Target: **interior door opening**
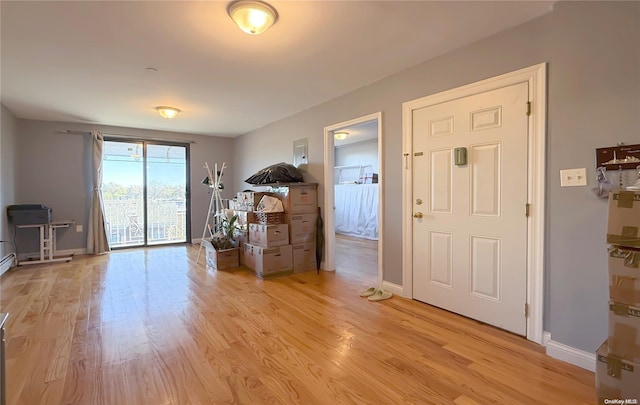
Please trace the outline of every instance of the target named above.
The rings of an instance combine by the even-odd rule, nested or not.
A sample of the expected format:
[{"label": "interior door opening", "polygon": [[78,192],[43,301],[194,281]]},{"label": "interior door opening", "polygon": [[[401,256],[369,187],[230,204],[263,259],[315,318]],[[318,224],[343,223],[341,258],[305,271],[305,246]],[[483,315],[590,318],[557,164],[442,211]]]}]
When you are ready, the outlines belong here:
[{"label": "interior door opening", "polygon": [[381,112],[334,125],[325,128],[325,236],[326,242],[323,269],[348,273],[361,280],[363,284],[382,286],[382,208],[383,166],[382,161]]},{"label": "interior door opening", "polygon": [[106,138],[104,146],[102,191],[103,195],[106,227],[110,245],[114,249],[132,247],[179,243],[190,243],[189,164],[189,147],[185,144],[166,143]]}]

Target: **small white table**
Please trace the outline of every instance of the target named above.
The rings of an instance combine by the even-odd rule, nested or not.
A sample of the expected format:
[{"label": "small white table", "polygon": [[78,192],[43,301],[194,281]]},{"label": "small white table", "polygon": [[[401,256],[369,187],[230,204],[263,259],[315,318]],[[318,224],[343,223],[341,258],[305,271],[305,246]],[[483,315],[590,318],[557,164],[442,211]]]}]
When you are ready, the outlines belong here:
[{"label": "small white table", "polygon": [[68,262],[72,260],[73,255],[61,257],[55,257],[56,251],[56,230],[60,228],[68,228],[76,222],[73,220],[59,220],[41,224],[28,224],[16,225],[17,229],[39,228],[40,252],[39,259],[33,260],[24,260],[18,262],[18,266],[43,263],[58,262],[64,261]]}]

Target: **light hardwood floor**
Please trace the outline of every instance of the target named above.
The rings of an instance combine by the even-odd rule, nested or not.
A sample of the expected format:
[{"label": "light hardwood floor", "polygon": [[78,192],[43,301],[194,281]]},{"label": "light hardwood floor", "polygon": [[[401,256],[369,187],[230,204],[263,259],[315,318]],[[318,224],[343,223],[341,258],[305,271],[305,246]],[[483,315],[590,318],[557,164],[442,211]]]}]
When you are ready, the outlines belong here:
[{"label": "light hardwood floor", "polygon": [[516,336],[424,304],[397,297],[375,304],[357,296],[369,283],[371,277],[343,269],[331,274],[310,272],[266,282],[243,270],[215,272],[195,263],[198,248],[181,246],[115,252],[104,256],[79,256],[69,263],[30,266],[7,272],[1,278],[0,311],[11,313],[7,326],[7,397],[9,405],[72,404],[369,404],[588,404],[594,402],[594,374],[545,356],[542,348]]},{"label": "light hardwood floor", "polygon": [[378,258],[377,241],[336,234],[336,248],[335,250],[336,270],[342,274],[351,277],[364,284],[376,286],[378,281]]}]

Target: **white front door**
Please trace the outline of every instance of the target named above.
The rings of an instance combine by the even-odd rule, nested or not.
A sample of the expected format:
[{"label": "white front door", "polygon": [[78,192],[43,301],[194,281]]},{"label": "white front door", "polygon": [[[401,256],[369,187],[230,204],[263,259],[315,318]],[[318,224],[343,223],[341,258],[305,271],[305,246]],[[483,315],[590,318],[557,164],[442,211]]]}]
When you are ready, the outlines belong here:
[{"label": "white front door", "polygon": [[[522,335],[526,335],[527,223],[525,212],[527,197],[528,117],[526,111],[528,96],[528,83],[517,84],[414,110],[412,142],[413,154],[413,298]],[[456,164],[455,157],[464,155],[464,150],[456,148],[466,148],[467,164]]]}]

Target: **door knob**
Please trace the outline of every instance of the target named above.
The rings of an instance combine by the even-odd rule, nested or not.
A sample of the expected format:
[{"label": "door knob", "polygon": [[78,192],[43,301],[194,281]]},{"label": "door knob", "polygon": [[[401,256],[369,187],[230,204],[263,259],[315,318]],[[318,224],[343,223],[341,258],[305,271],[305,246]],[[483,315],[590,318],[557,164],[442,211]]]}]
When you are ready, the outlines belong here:
[{"label": "door knob", "polygon": [[417,212],[413,214],[414,219],[415,218],[419,218],[417,219],[423,218],[423,213],[421,212]]}]

